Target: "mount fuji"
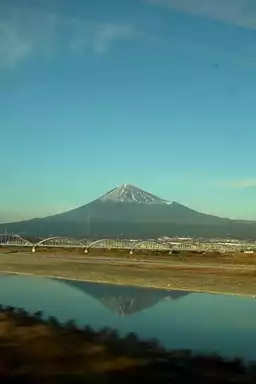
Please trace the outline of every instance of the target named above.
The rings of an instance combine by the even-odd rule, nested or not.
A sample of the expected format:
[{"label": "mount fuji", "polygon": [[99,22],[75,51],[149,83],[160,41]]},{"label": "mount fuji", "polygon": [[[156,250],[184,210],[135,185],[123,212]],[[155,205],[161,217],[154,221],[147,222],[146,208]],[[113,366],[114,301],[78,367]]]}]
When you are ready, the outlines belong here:
[{"label": "mount fuji", "polygon": [[87,221],[89,217],[92,221],[94,219],[105,221],[143,222],[154,221],[160,222],[165,221],[179,223],[200,223],[209,224],[218,223],[221,219],[218,217],[197,212],[174,201],[169,201],[156,196],[137,187],[129,184],[124,184],[111,190],[102,196],[88,204],[70,211],[55,215],[50,217],[52,220],[61,221],[59,220],[80,222]]},{"label": "mount fuji", "polygon": [[124,184],[111,190],[102,196],[87,204],[69,211],[51,216],[13,223],[4,224],[0,224],[0,231],[6,231],[16,233],[27,233],[32,235],[41,236],[55,235],[58,236],[78,236],[123,237],[144,238],[155,237],[163,235],[178,236],[185,236],[208,237],[230,236],[242,238],[255,238],[256,228],[256,224],[244,221],[236,221],[198,212],[177,202],[163,199],[130,184]]},{"label": "mount fuji", "polygon": [[96,200],[103,202],[129,203],[150,204],[171,204],[171,202],[158,197],[150,193],[144,191],[135,186],[127,184],[124,184],[120,186],[111,190],[98,199]]}]

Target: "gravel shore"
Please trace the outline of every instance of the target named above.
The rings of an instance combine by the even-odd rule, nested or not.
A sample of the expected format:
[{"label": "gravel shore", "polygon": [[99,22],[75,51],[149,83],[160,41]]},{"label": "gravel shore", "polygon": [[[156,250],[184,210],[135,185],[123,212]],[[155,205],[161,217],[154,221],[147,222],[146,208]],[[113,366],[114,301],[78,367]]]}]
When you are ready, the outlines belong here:
[{"label": "gravel shore", "polygon": [[114,258],[85,256],[79,255],[77,257],[64,255],[50,256],[52,255],[41,253],[7,253],[1,252],[0,257],[0,273],[15,273],[40,276],[70,279],[85,281],[158,288],[164,289],[181,290],[186,290],[196,292],[203,292],[223,294],[242,295],[254,296],[256,293],[256,270],[254,266],[243,265],[237,266],[212,264],[205,262],[202,264],[185,263],[160,260],[151,261],[147,260],[142,261],[138,260]]}]

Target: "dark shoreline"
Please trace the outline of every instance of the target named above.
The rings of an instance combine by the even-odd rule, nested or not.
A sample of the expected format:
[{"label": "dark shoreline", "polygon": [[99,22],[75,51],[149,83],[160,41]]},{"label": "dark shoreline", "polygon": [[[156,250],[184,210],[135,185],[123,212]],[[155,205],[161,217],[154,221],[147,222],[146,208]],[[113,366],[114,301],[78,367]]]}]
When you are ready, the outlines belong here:
[{"label": "dark shoreline", "polygon": [[252,383],[256,381],[256,365],[252,363],[246,363],[240,359],[225,359],[217,355],[196,355],[190,350],[181,350],[171,351],[164,348],[156,341],[141,341],[135,334],[131,333],[122,338],[115,331],[107,328],[97,332],[90,327],[78,328],[72,319],[64,324],[59,323],[57,319],[52,317],[44,320],[42,311],[30,314],[21,308],[5,307],[0,307],[0,378],[6,380],[25,377],[34,380],[31,382],[46,382],[51,378],[50,382],[59,382],[64,375],[69,378],[69,382],[77,382],[78,377],[83,382],[103,383],[110,382],[116,383],[121,381],[127,383],[137,379],[160,380],[165,383],[233,383]]}]

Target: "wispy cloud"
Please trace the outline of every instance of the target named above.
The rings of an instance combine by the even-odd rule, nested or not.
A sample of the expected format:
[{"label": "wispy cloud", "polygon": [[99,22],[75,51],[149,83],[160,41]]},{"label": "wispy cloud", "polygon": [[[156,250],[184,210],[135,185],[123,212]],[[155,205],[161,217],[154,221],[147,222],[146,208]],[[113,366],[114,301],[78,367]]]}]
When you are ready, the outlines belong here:
[{"label": "wispy cloud", "polygon": [[0,5],[0,67],[11,68],[32,56],[53,53],[59,50],[83,51],[90,50],[97,54],[102,54],[107,52],[110,47],[118,41],[131,40],[137,38],[140,34],[136,27],[130,23],[124,22],[101,22],[77,18],[69,18],[61,15],[27,8],[15,7],[4,7]]},{"label": "wispy cloud", "polygon": [[228,181],[223,183],[220,183],[224,186],[232,188],[243,189],[248,188],[252,188],[256,187],[256,178],[247,178],[249,179],[244,179]]},{"label": "wispy cloud", "polygon": [[72,48],[80,50],[91,49],[96,53],[100,54],[104,53],[116,42],[124,40],[128,40],[133,39],[141,35],[135,27],[130,24],[124,23],[109,23],[89,22],[85,22],[80,20],[75,19],[69,21],[71,28],[74,27],[73,31],[74,35],[70,43]]},{"label": "wispy cloud", "polygon": [[0,67],[8,68],[12,68],[26,59],[36,54],[40,54],[48,52],[53,44],[55,32],[55,15],[37,11],[30,9],[25,9],[17,7],[8,7],[0,5]]},{"label": "wispy cloud", "polygon": [[197,14],[219,20],[230,22],[240,26],[256,29],[256,0],[143,0],[147,3],[155,5],[162,6],[167,8],[180,10],[186,12],[193,14]]},{"label": "wispy cloud", "polygon": [[1,66],[8,67],[12,67],[18,62],[29,55],[31,51],[31,42],[28,40],[20,37],[18,33],[9,25],[5,22],[0,22],[0,62]]}]

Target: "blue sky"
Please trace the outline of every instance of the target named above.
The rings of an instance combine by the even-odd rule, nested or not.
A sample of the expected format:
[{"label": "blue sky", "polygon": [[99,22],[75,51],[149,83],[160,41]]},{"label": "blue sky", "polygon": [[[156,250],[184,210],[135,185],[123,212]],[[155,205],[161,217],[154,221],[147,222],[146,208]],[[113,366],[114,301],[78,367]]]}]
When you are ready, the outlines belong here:
[{"label": "blue sky", "polygon": [[256,83],[256,6],[252,0],[97,0],[90,1],[73,0],[2,0],[0,6],[0,112],[1,144],[0,159],[3,169],[1,185],[0,222],[47,215],[84,204],[122,183],[134,184],[161,197],[177,201],[198,210],[223,216],[256,219],[256,182],[255,165],[256,119],[255,95]]}]

